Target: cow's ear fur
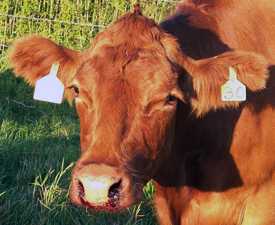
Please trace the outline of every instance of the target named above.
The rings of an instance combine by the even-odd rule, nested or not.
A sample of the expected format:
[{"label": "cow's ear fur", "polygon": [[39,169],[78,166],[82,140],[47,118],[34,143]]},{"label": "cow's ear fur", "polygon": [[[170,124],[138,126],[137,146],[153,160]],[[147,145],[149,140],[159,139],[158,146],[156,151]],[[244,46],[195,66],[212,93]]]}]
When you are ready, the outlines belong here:
[{"label": "cow's ear fur", "polygon": [[268,75],[268,61],[262,56],[251,52],[233,51],[212,58],[196,61],[197,71],[191,74],[193,87],[196,93],[196,98],[191,100],[192,105],[198,114],[202,114],[212,109],[216,109],[230,107],[238,107],[240,103],[239,101],[227,102],[221,100],[221,88],[224,83],[229,80],[229,67],[233,67],[236,71],[238,80],[244,84],[249,91],[254,92],[259,91],[265,88]]},{"label": "cow's ear fur", "polygon": [[26,37],[15,41],[11,47],[9,51],[9,59],[11,66],[14,70],[16,76],[20,76],[24,78],[29,84],[34,85],[37,80],[43,76],[49,73],[51,67],[53,63],[59,63],[60,67],[59,68],[58,77],[66,87],[75,74],[78,66],[81,60],[81,53],[59,46],[49,39],[34,35],[32,36]]},{"label": "cow's ear fur", "polygon": [[268,76],[268,61],[261,55],[252,52],[240,51],[231,51],[214,57],[201,60],[194,60],[184,55],[180,49],[175,39],[166,36],[166,38],[162,40],[162,43],[165,48],[168,58],[173,62],[184,68],[192,82],[190,82],[192,86],[188,89],[194,91],[194,93],[190,94],[190,102],[195,113],[200,116],[212,110],[216,110],[221,108],[238,107],[240,103],[236,101],[232,102],[225,102],[221,100],[221,87],[229,78],[229,67],[233,67],[237,72],[238,79],[247,87],[248,91],[255,92],[265,88]]}]

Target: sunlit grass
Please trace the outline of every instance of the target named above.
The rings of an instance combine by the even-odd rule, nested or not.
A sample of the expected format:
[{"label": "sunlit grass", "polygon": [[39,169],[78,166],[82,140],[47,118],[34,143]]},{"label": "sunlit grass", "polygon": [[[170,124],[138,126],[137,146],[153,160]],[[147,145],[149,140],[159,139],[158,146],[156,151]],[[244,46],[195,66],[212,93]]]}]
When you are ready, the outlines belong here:
[{"label": "sunlit grass", "polygon": [[155,191],[155,189],[151,180],[150,182],[148,182],[146,186],[145,186],[143,190],[144,192],[145,197],[148,199],[152,199],[153,195]]},{"label": "sunlit grass", "polygon": [[[68,190],[63,188],[60,186],[61,178],[72,168],[73,164],[73,163],[70,164],[64,168],[64,161],[63,159],[60,170],[55,174],[55,170],[51,169],[49,170],[47,174],[43,177],[40,175],[36,177],[34,182],[33,185],[34,186],[33,191],[34,198],[37,193],[38,195],[38,201],[39,201],[41,205],[50,210],[54,210],[57,207],[63,207],[66,205],[66,201]],[[50,181],[53,176],[53,181]]]}]

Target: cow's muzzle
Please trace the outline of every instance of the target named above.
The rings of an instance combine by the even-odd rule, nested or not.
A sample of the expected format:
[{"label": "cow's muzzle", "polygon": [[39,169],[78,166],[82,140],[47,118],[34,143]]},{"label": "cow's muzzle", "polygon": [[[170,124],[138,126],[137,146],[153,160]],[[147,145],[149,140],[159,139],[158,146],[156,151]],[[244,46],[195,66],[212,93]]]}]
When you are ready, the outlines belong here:
[{"label": "cow's muzzle", "polygon": [[123,172],[119,169],[105,164],[90,164],[80,169],[75,168],[73,175],[72,186],[71,184],[70,195],[71,201],[76,204],[82,206],[92,209],[107,211],[119,211],[123,209],[128,207],[141,197],[142,189],[138,188],[133,188],[130,177]]}]

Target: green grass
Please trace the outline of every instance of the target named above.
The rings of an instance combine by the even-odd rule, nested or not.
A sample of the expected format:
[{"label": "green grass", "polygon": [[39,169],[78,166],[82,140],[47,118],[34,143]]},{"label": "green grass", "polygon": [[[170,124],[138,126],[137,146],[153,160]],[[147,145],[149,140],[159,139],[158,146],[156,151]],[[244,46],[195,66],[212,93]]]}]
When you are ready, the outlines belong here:
[{"label": "green grass", "polygon": [[70,204],[68,197],[68,191],[70,180],[70,175],[73,164],[79,157],[79,125],[75,110],[66,103],[59,105],[37,102],[32,100],[33,89],[25,84],[20,78],[15,78],[10,71],[0,72],[0,166],[0,224],[3,225],[69,225],[80,224],[103,225],[107,224],[118,225],[135,225],[133,224],[145,225],[156,224],[151,205],[151,198],[153,193],[153,189],[152,185],[146,186],[144,201],[121,214],[89,213],[84,209],[78,208]]}]

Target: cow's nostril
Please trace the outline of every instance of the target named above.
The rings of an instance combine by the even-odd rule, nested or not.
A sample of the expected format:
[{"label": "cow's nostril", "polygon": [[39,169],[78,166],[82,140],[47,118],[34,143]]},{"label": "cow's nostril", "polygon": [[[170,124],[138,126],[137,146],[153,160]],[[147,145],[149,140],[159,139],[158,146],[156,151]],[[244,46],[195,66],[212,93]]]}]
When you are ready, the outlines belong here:
[{"label": "cow's nostril", "polygon": [[78,185],[79,197],[84,198],[85,192],[83,184],[79,181],[78,180]]},{"label": "cow's nostril", "polygon": [[121,187],[122,180],[119,180],[119,181],[113,184],[109,189],[108,194],[108,198],[112,201],[117,201],[119,198],[119,194]]}]

